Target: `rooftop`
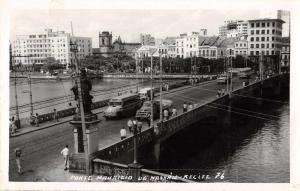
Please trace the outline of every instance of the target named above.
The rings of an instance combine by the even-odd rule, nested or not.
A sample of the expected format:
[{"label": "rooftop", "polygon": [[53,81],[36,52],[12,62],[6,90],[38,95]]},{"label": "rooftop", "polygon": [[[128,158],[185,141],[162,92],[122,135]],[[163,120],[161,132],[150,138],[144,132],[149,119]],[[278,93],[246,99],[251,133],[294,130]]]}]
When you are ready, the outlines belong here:
[{"label": "rooftop", "polygon": [[285,23],[283,20],[279,19],[265,18],[261,19],[259,19],[247,20],[250,22],[263,21],[277,21],[283,23]]}]

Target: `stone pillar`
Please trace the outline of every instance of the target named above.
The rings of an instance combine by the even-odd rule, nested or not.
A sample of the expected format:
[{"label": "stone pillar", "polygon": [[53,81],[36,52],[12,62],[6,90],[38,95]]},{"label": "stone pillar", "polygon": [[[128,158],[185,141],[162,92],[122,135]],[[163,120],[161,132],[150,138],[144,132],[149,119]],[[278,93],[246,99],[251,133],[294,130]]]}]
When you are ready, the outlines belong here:
[{"label": "stone pillar", "polygon": [[78,154],[78,135],[77,128],[74,127],[73,129],[74,139],[74,154]]},{"label": "stone pillar", "polygon": [[[84,152],[82,125],[80,114],[76,114],[70,124],[72,124],[74,128],[73,130],[74,136],[74,147],[75,149],[74,153],[70,158],[70,171],[73,172],[85,172],[85,167]],[[85,114],[86,133],[87,137],[88,150],[88,154],[89,156],[98,150],[98,129],[97,125],[100,121],[98,119],[96,114]]]},{"label": "stone pillar", "polygon": [[141,170],[143,166],[143,165],[136,163],[132,163],[128,165],[129,172],[129,176],[132,176],[132,180],[133,182],[137,182],[138,181],[140,176],[141,176]]}]

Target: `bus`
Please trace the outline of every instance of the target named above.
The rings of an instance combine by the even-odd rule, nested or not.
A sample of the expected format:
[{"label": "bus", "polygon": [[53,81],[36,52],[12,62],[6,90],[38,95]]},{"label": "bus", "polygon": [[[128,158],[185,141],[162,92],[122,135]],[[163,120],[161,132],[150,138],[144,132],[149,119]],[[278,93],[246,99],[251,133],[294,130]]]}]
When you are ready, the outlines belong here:
[{"label": "bus", "polygon": [[104,111],[104,116],[106,119],[119,118],[123,117],[127,117],[135,115],[136,111],[142,106],[142,100],[141,100],[139,95],[137,94],[124,94],[110,99],[108,108]]}]

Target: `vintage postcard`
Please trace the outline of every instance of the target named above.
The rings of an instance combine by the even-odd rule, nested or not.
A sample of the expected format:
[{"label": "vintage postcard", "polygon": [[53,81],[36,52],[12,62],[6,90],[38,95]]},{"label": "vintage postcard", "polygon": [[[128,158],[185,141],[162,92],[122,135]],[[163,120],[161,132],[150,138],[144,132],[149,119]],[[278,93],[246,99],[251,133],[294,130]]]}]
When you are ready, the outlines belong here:
[{"label": "vintage postcard", "polygon": [[1,14],[3,33],[1,40],[1,63],[3,67],[1,85],[5,91],[1,91],[2,155],[1,181],[7,190],[29,190],[42,189],[77,190],[261,190],[264,184],[266,190],[296,190],[299,177],[296,173],[298,168],[299,132],[296,128],[297,120],[291,111],[296,105],[290,105],[295,80],[290,76],[297,61],[296,52],[297,9],[293,7],[297,2],[261,3],[249,2],[229,5],[224,2],[215,7],[206,2],[193,2],[167,1],[155,4],[146,1],[136,6],[137,1],[121,2],[114,4],[98,1],[76,2],[58,1],[26,2],[21,1],[5,2]]}]

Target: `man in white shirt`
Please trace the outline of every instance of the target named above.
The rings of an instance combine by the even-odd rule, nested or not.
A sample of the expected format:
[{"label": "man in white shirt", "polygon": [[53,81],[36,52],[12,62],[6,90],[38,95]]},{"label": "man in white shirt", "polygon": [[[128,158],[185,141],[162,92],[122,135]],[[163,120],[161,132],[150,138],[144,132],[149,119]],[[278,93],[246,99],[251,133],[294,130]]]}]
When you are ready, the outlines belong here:
[{"label": "man in white shirt", "polygon": [[68,169],[69,159],[69,149],[67,144],[65,147],[61,152],[62,156],[63,154],[64,160],[64,166],[65,166],[64,170],[67,170]]},{"label": "man in white shirt", "polygon": [[120,135],[121,139],[122,140],[126,138],[126,131],[125,127],[122,127],[120,131]]}]

